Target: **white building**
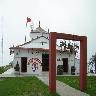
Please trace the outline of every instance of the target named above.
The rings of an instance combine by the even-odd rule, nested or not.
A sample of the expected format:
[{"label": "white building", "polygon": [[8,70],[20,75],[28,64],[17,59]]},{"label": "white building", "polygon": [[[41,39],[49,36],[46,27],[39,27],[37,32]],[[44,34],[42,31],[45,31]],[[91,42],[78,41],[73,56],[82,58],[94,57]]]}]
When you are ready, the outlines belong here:
[{"label": "white building", "polygon": [[[13,63],[14,71],[15,73],[26,74],[40,74],[44,71],[48,71],[49,69],[49,41],[49,32],[48,32],[41,28],[40,23],[39,21],[39,26],[35,29],[37,30],[32,30],[30,33],[30,35],[31,41],[25,42],[24,44],[16,46],[17,47],[10,47],[10,54],[14,53],[14,58]],[[57,51],[56,56],[56,66],[57,64],[56,68],[56,70],[58,65],[62,65],[63,67],[63,69],[62,69],[64,73],[72,74],[71,73],[71,66],[74,66],[75,63],[76,71],[75,73],[79,73],[79,64],[75,62],[77,62],[74,57],[75,55],[70,53],[70,51],[69,50],[65,51],[61,51],[61,47],[57,45],[56,47]],[[17,70],[16,68],[17,66]]]}]

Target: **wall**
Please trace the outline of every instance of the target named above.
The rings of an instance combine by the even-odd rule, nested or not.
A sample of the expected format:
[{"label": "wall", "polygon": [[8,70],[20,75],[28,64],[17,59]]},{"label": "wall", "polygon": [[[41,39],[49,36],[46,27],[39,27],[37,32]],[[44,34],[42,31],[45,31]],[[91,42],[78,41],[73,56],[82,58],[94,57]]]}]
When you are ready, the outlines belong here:
[{"label": "wall", "polygon": [[31,33],[30,34],[30,38],[32,39],[33,38],[34,39],[38,37],[36,36],[40,37],[41,36],[45,36],[47,39],[47,36],[49,40],[49,34],[47,33],[41,32],[35,33],[37,32],[33,32]]},{"label": "wall", "polygon": [[[69,54],[65,52],[59,53],[61,52],[57,52],[56,57],[57,55],[56,59],[60,58],[60,61],[56,61],[57,65],[63,65],[62,57],[63,58],[68,58],[68,74],[71,74],[71,66],[75,65],[74,64],[74,55],[72,54],[69,55]],[[57,71],[57,68],[56,69]]]},{"label": "wall", "polygon": [[35,33],[31,32],[33,33],[30,32],[30,38],[33,39],[37,38],[38,35],[38,37],[42,36],[42,33],[37,33],[33,32]]},{"label": "wall", "polygon": [[75,73],[78,74],[80,73],[80,59],[75,58],[75,66],[76,68]]},{"label": "wall", "polygon": [[[26,50],[15,50],[14,53],[14,68],[16,66],[17,62],[17,60],[20,66],[20,74],[32,74],[36,73],[37,74],[41,72],[42,70],[41,64],[38,64],[39,69],[37,70],[35,71],[37,72],[33,72],[32,69],[32,64],[28,64],[30,65],[27,64],[27,68],[27,72],[23,72],[25,73],[21,72],[21,57],[27,57],[27,63],[28,63],[29,60],[33,58],[39,58],[37,59],[41,60],[42,63],[42,56],[40,51],[38,54],[38,51],[36,51],[28,50],[30,51]],[[18,52],[18,55],[15,54]]]},{"label": "wall", "polygon": [[[40,51],[36,51],[28,50],[30,51],[26,50],[15,50],[14,55],[14,66],[16,66],[17,60],[20,65],[20,73],[23,74],[21,71],[21,57],[27,57],[27,63],[28,63],[29,60],[33,58],[38,58],[41,62],[42,64],[42,52],[43,54],[42,50],[40,53]],[[62,57],[63,58],[68,58],[68,74],[71,74],[71,66],[74,66],[74,62],[75,62],[76,72],[76,74],[79,73],[79,66],[78,62],[80,62],[78,60],[74,60],[74,54],[70,54],[70,56],[68,53],[64,52],[60,53],[59,50],[56,54],[56,62],[57,66],[59,65],[63,65]],[[35,71],[37,72],[33,72],[32,69],[32,64],[28,64],[30,65],[27,64],[27,69],[27,73],[23,73],[26,74],[38,74],[42,72],[42,68],[41,64],[38,64],[38,70]],[[60,57],[60,61],[57,61],[57,59],[59,59]],[[15,54],[18,52],[18,55]],[[57,71],[57,67],[56,68],[56,73]],[[48,54],[48,52],[44,52],[46,53]]]}]

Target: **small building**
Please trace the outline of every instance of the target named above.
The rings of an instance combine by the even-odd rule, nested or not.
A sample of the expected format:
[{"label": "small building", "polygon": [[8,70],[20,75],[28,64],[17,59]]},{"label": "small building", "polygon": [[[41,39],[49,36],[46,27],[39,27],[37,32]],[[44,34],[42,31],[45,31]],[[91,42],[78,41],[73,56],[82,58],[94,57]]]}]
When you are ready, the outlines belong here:
[{"label": "small building", "polygon": [[[41,74],[43,72],[49,71],[49,31],[50,30],[46,31],[45,30],[41,28],[40,23],[39,21],[39,25],[35,30],[31,30],[30,35],[31,40],[20,45],[16,46],[10,47],[10,54],[14,54],[13,64],[14,70],[15,73],[24,74]],[[60,46],[58,45],[56,45],[56,66],[57,64],[56,69],[57,72],[57,68],[60,64],[62,67],[63,74],[64,73],[71,74],[71,67],[75,65],[73,64],[77,62],[75,59],[75,54],[70,52],[70,50],[64,50],[62,51]],[[76,65],[75,68],[78,69],[75,73],[79,73],[79,68],[79,64],[75,64]],[[77,66],[78,68],[76,68]]]}]

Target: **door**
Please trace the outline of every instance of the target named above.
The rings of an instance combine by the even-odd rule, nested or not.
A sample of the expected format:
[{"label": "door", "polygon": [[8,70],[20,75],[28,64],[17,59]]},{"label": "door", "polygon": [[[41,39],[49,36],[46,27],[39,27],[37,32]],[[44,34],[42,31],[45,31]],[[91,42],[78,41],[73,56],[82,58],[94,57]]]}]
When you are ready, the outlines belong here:
[{"label": "door", "polygon": [[27,57],[21,57],[21,72],[27,72]]},{"label": "door", "polygon": [[68,58],[64,58],[62,59],[63,61],[63,72],[68,72]]},{"label": "door", "polygon": [[42,54],[42,71],[49,71],[49,54]]}]

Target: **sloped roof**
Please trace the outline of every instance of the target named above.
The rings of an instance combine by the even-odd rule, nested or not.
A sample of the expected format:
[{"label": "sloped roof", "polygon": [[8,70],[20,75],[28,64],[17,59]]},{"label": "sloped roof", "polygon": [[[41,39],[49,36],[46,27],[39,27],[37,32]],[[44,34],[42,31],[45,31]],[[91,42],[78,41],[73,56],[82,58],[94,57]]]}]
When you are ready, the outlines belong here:
[{"label": "sloped roof", "polygon": [[30,43],[35,40],[40,39],[38,38],[45,37],[43,38],[50,40],[48,38],[44,36],[39,36],[41,37],[38,37],[29,41],[24,43],[17,46],[15,47],[19,47]]},{"label": "sloped roof", "polygon": [[39,26],[37,27],[35,31],[38,32],[47,32],[45,30],[41,28],[40,24],[40,20],[39,22]]},{"label": "sloped roof", "polygon": [[[48,43],[49,41],[49,39],[44,36],[39,36],[41,37],[38,37],[34,39],[33,39],[30,41],[24,43],[15,47],[11,47],[8,49],[17,49],[21,48],[19,49],[23,48],[24,49],[25,48],[26,49],[30,48],[28,49],[33,48],[38,48],[45,49],[49,49],[49,43],[48,44],[45,40],[42,45],[42,41],[40,42],[32,42],[38,39],[43,37],[44,38],[48,40]],[[56,49],[60,50],[60,48],[57,44]]]},{"label": "sloped roof", "polygon": [[37,27],[35,31],[38,32],[47,32],[45,30],[40,27]]}]

